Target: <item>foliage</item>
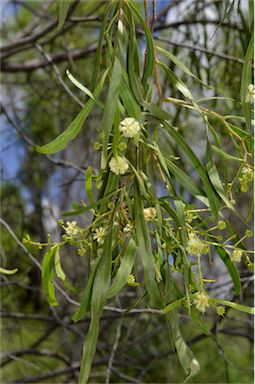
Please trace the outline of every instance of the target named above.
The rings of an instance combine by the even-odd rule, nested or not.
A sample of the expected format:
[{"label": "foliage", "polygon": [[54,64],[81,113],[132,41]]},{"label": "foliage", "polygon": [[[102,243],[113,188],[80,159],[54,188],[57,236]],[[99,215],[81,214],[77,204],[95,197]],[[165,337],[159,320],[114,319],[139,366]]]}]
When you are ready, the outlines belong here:
[{"label": "foliage", "polygon": [[[254,314],[253,308],[236,302],[230,297],[221,298],[210,293],[217,281],[209,273],[207,266],[221,260],[232,281],[237,297],[242,295],[238,264],[243,260],[248,269],[252,269],[251,252],[244,244],[251,235],[248,222],[235,206],[240,194],[250,192],[253,175],[252,156],[251,111],[254,94],[252,84],[252,35],[246,52],[241,83],[241,103],[221,92],[221,96],[207,96],[216,84],[208,77],[206,82],[201,68],[195,74],[175,52],[153,34],[153,22],[149,26],[147,10],[143,19],[139,4],[130,0],[116,2],[112,1],[105,5],[90,87],[86,87],[78,80],[80,75],[67,75],[74,85],[86,95],[86,102],[69,126],[49,143],[34,148],[47,156],[71,147],[75,138],[83,131],[85,122],[96,110],[102,127],[94,148],[99,151],[100,167],[87,166],[84,183],[87,201],[74,202],[71,210],[65,211],[58,223],[62,233],[62,239],[34,240],[28,234],[22,242],[30,249],[45,249],[41,270],[43,290],[50,306],[55,307],[59,302],[56,292],[59,288],[55,281],[58,277],[66,291],[65,297],[75,304],[80,297],[80,305],[72,315],[73,322],[82,321],[90,313],[90,322],[84,343],[79,382],[88,383],[100,331],[100,321],[108,301],[118,297],[128,285],[138,292],[137,303],[131,303],[127,313],[143,301],[148,309],[165,318],[166,328],[187,380],[199,374],[199,363],[182,335],[187,333],[185,326],[180,327],[180,317],[184,314],[207,335],[212,336],[211,323],[203,320],[205,312],[213,312],[221,318],[230,308],[249,314]],[[86,283],[80,292],[84,277],[73,285],[71,276],[72,256],[66,249],[86,259],[88,273]],[[73,2],[60,2],[58,31],[64,28]],[[194,128],[194,120],[203,139],[203,147],[188,140]],[[236,220],[245,222],[246,230],[240,237],[233,224]],[[221,24],[232,11],[231,7],[225,10]],[[65,221],[64,217],[74,217],[78,221]],[[223,139],[227,141],[231,154],[226,149]],[[67,253],[69,268],[64,268]],[[138,34],[145,38],[139,44]],[[218,165],[223,158],[224,168]],[[146,45],[145,57],[142,52]]]}]

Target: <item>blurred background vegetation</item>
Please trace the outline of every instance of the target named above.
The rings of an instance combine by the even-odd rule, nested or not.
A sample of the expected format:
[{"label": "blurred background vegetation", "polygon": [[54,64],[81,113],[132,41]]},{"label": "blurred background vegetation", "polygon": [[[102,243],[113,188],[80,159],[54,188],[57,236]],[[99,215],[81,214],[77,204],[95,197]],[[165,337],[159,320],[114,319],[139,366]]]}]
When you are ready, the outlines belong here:
[{"label": "blurred background vegetation", "polygon": [[[35,153],[34,146],[47,143],[65,129],[83,105],[85,98],[69,81],[65,73],[67,68],[81,82],[89,88],[101,22],[107,1],[73,1],[62,31],[57,31],[59,0],[34,1],[10,0],[1,2],[1,180],[1,204],[2,208],[1,231],[1,265],[6,268],[18,268],[18,272],[13,276],[1,275],[1,295],[2,303],[1,342],[2,356],[1,383],[76,383],[84,335],[87,330],[88,318],[74,326],[70,318],[75,310],[74,305],[60,295],[58,308],[49,308],[41,288],[40,271],[33,262],[32,257],[41,262],[43,252],[31,246],[26,250],[21,239],[28,233],[34,241],[44,242],[49,232],[56,241],[62,235],[57,223],[61,212],[69,209],[73,201],[86,200],[84,188],[84,174],[89,165],[97,169],[100,158],[93,145],[102,130],[101,113],[95,107],[78,138],[65,150],[55,155],[46,156]],[[212,86],[212,91],[203,88],[175,68],[174,63],[169,64],[185,82],[198,99],[216,96],[228,96],[229,100],[212,100],[204,104],[222,114],[242,115],[239,96],[242,69],[245,53],[251,37],[252,21],[249,17],[249,9],[254,3],[247,0],[158,0],[154,37],[163,47],[167,47],[197,75]],[[122,292],[117,302],[113,301],[103,314],[100,336],[91,376],[91,383],[105,383],[111,353],[116,343],[117,349],[111,370],[110,383],[182,383],[184,376],[169,340],[163,318],[156,314],[143,311],[144,305],[140,302],[134,311],[123,314],[120,309],[134,306],[138,297],[137,288],[129,287]],[[209,337],[181,314],[185,337],[201,364],[201,373],[192,381],[198,383],[253,383],[253,321],[251,316],[230,310],[221,318],[210,312],[206,315],[213,335]],[[181,127],[186,139],[201,157],[206,144],[202,125],[195,113],[176,107],[169,107],[175,125]],[[63,266],[71,282],[82,289],[82,282],[86,280],[86,258],[77,255],[73,249],[67,249],[63,257]],[[217,282],[213,289],[219,297],[234,297],[233,287],[221,262],[213,266]],[[253,304],[253,275],[241,264],[240,269],[243,291],[242,303],[249,305]],[[233,197],[245,221],[249,223],[252,218],[252,193],[237,193]],[[221,127],[217,127],[225,149],[230,155],[232,149],[227,134]],[[177,98],[178,91],[165,82],[164,95]],[[229,169],[222,160],[218,165],[222,177],[237,166],[234,162]],[[240,220],[233,224],[241,237],[248,227]],[[144,37],[137,29],[142,53],[145,47]],[[179,148],[170,148],[182,160]],[[188,166],[183,159],[183,169],[189,172]],[[144,2],[139,2],[142,13]],[[251,248],[251,239],[245,245]],[[166,152],[170,143],[165,143]]]}]

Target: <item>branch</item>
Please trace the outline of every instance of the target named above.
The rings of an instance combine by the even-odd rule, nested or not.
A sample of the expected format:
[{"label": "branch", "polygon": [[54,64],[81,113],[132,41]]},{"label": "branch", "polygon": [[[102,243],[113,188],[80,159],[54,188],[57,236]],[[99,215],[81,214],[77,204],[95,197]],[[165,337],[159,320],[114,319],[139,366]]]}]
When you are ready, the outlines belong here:
[{"label": "branch", "polygon": [[113,347],[110,355],[107,369],[106,374],[105,384],[109,384],[110,383],[110,379],[111,371],[113,367],[113,362],[116,351],[117,350],[121,334],[121,331],[123,319],[121,318],[117,326],[116,335]]},{"label": "branch", "polygon": [[70,362],[66,357],[56,352],[54,352],[47,350],[24,349],[23,349],[22,350],[12,351],[6,353],[1,357],[3,357],[3,361],[1,362],[0,366],[3,367],[14,360],[16,360],[18,356],[29,355],[42,356],[49,357],[53,357],[57,358],[62,361],[69,366]]},{"label": "branch", "polygon": [[[5,116],[7,120],[12,126],[19,134],[26,144],[35,149],[36,145],[19,127],[8,114],[5,108],[2,104],[0,104],[1,110],[2,112]],[[58,159],[50,155],[44,155],[45,158],[55,165],[67,168],[71,168],[76,170],[83,174],[85,174],[87,169],[83,168],[82,168],[75,164],[66,160]]]},{"label": "branch", "polygon": [[40,68],[44,68],[52,64],[50,62],[58,63],[69,60],[70,58],[73,60],[87,57],[90,54],[96,51],[97,47],[97,44],[92,44],[88,46],[83,48],[70,49],[72,50],[58,52],[51,55],[51,62],[45,59],[41,60],[42,59],[34,59],[28,60],[24,62],[10,62],[6,61],[1,63],[1,72],[7,72],[11,73],[20,72],[30,72],[36,70]]},{"label": "branch", "polygon": [[158,31],[170,28],[177,28],[181,26],[186,25],[185,26],[198,24],[207,25],[209,24],[218,25],[231,28],[239,31],[242,32],[244,31],[242,27],[237,24],[233,24],[228,22],[222,22],[219,20],[215,20],[202,19],[198,20],[183,20],[166,24],[162,25],[159,25],[155,27],[155,31]]},{"label": "branch", "polygon": [[[54,29],[58,24],[58,20],[56,20],[50,23],[43,29],[41,31],[29,36],[20,39],[7,44],[0,47],[0,53],[9,52],[19,47],[29,45],[27,44],[32,44],[36,42],[42,37],[46,35]],[[79,1],[75,0],[73,3],[69,8],[67,18],[72,14],[77,5],[78,5]]]},{"label": "branch", "polygon": [[58,68],[53,62],[52,58],[49,54],[45,52],[40,44],[36,44],[35,46],[42,55],[52,67],[56,75],[59,82],[65,90],[68,95],[82,108],[84,107],[84,104],[80,101],[66,84],[63,78],[62,77],[60,72]]},{"label": "branch", "polygon": [[[238,58],[233,56],[227,55],[223,53],[217,52],[213,50],[211,50],[195,45],[190,45],[181,43],[177,43],[163,38],[160,38],[156,36],[154,36],[154,39],[160,41],[161,41],[174,46],[202,52],[218,57],[222,59],[235,62],[242,65],[244,64],[244,60]],[[143,32],[139,30],[139,33],[145,34]]]}]

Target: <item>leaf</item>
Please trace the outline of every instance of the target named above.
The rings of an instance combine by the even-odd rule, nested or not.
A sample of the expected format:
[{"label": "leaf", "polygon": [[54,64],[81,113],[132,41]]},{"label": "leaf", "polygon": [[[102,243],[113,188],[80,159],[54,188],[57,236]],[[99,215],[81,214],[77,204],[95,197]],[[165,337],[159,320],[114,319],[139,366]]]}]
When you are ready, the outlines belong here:
[{"label": "leaf", "polygon": [[95,60],[92,80],[91,84],[91,88],[94,89],[97,83],[100,67],[101,60],[102,56],[102,52],[104,41],[105,32],[107,25],[109,14],[112,7],[112,4],[109,2],[104,12],[104,16],[102,21],[101,24],[100,33],[97,44],[97,48],[95,56]]},{"label": "leaf", "polygon": [[0,267],[0,274],[5,274],[10,275],[15,274],[18,270],[17,268],[9,270],[10,269],[7,269]]},{"label": "leaf", "polygon": [[54,263],[55,267],[55,271],[58,277],[63,281],[65,281],[66,277],[66,276],[62,268],[61,263],[60,256],[59,247],[57,247],[55,255]]},{"label": "leaf", "polygon": [[155,104],[151,103],[147,103],[143,102],[143,106],[149,111],[150,111],[151,115],[158,118],[159,119],[169,120],[173,117],[171,115],[163,110]]},{"label": "leaf", "polygon": [[181,298],[172,302],[166,306],[162,309],[161,314],[165,314],[181,306],[186,298],[186,296],[185,296]]},{"label": "leaf", "polygon": [[209,178],[211,182],[218,194],[225,203],[229,209],[234,210],[235,210],[225,192],[222,184],[216,167],[213,161],[212,154],[211,146],[209,140],[207,140],[207,146],[205,159],[206,161],[206,167],[208,174]]},{"label": "leaf", "polygon": [[135,260],[137,247],[134,240],[131,238],[130,240],[127,248],[123,255],[122,261],[120,266],[118,270],[112,285],[108,293],[108,298],[110,298],[117,295],[126,284],[128,279],[128,276],[131,274],[132,270]]},{"label": "leaf", "polygon": [[106,168],[107,162],[108,145],[114,119],[117,104],[119,96],[119,91],[121,82],[122,68],[121,62],[117,56],[115,56],[114,62],[112,70],[112,74],[107,97],[105,105],[104,112],[102,120],[104,125],[103,153],[101,159],[101,167],[102,169]]},{"label": "leaf", "polygon": [[91,317],[89,328],[87,335],[86,335],[83,347],[83,354],[81,364],[79,379],[78,384],[87,384],[89,379],[90,371],[92,362],[96,351],[96,347],[98,339],[99,334],[100,316],[99,314],[96,315],[92,314]]},{"label": "leaf", "polygon": [[136,34],[134,22],[132,15],[130,18],[129,25],[130,34],[129,38],[127,54],[127,70],[128,74],[127,81],[129,83],[129,87],[134,98],[140,106],[141,102],[142,104],[144,91],[143,85],[140,79],[140,71],[139,58],[140,54],[136,38]]},{"label": "leaf", "polygon": [[227,153],[216,146],[212,145],[211,147],[214,152],[222,157],[223,159],[231,161],[243,162],[243,159],[242,158],[238,158]]},{"label": "leaf", "polygon": [[195,357],[193,353],[184,340],[182,335],[180,329],[178,318],[176,313],[174,310],[166,314],[166,320],[168,328],[171,332],[171,336],[173,340],[180,363],[184,371],[188,376],[184,382],[185,383],[191,378],[195,375],[199,373],[200,369],[199,363]]},{"label": "leaf", "polygon": [[[237,270],[234,264],[230,258],[228,253],[225,250],[225,249],[219,246],[215,246],[215,249],[217,253],[220,257],[225,265],[231,277],[233,284],[235,288],[236,294],[239,295],[241,291],[241,287],[240,278]],[[208,239],[210,239],[209,236]]]},{"label": "leaf", "polygon": [[89,276],[88,281],[85,288],[83,292],[82,299],[79,309],[76,311],[72,317],[73,322],[77,322],[83,318],[89,310],[90,309],[91,299],[91,295],[94,281],[97,270],[100,261],[99,257],[95,262],[91,269]]},{"label": "leaf", "polygon": [[57,31],[60,31],[62,28],[65,22],[67,16],[68,10],[71,4],[72,0],[60,0],[59,3],[59,19],[57,29]]},{"label": "leaf", "polygon": [[98,100],[95,98],[91,91],[82,84],[76,79],[74,77],[70,72],[69,70],[66,70],[66,74],[69,79],[76,87],[82,91],[88,96],[92,99],[93,99],[96,104],[98,105],[101,110],[105,109],[104,108],[103,104]]},{"label": "leaf", "polygon": [[170,202],[165,200],[164,198],[160,198],[159,200],[160,204],[169,215],[174,221],[177,227],[177,228],[181,226],[177,215],[174,209],[171,207]]},{"label": "leaf", "polygon": [[99,263],[94,279],[91,298],[91,319],[88,333],[85,339],[83,350],[83,354],[80,371],[79,380],[79,384],[84,384],[88,382],[91,366],[94,356],[99,333],[99,323],[102,310],[106,300],[110,284],[111,267],[112,255],[112,238],[113,226],[115,211],[112,216],[108,233],[106,237],[103,250],[103,254],[100,259]]},{"label": "leaf", "polygon": [[199,197],[199,195],[204,195],[204,191],[194,183],[193,179],[189,176],[171,161],[168,159],[166,159],[166,162],[169,169],[175,177],[183,185],[186,190],[190,192],[193,196]]},{"label": "leaf", "polygon": [[183,151],[185,155],[189,160],[197,171],[203,183],[209,201],[212,214],[216,219],[218,216],[218,212],[220,204],[218,196],[215,191],[213,187],[203,166],[195,154],[179,132],[174,129],[171,125],[164,121],[162,121],[163,126],[170,135],[176,142]]},{"label": "leaf", "polygon": [[[167,73],[168,77],[173,84],[184,96],[190,100],[194,100],[192,95],[190,91],[186,85],[170,68],[162,62],[160,61],[158,61],[158,63],[162,68]],[[198,106],[197,108],[199,109]]]},{"label": "leaf", "polygon": [[249,18],[250,32],[252,33],[254,29],[254,0],[248,0],[249,14]]},{"label": "leaf", "polygon": [[152,253],[147,224],[146,224],[143,213],[143,206],[141,194],[139,189],[139,185],[137,180],[135,180],[134,189],[134,216],[138,248],[142,263],[144,272],[144,283],[148,293],[154,305],[158,305],[161,301],[158,287],[156,282],[154,258]]},{"label": "leaf", "polygon": [[56,252],[58,247],[54,246],[54,247],[48,249],[45,254],[43,259],[42,268],[42,284],[44,293],[46,294],[47,300],[50,306],[57,306],[58,304],[56,300],[55,293],[55,291],[53,283],[53,258]]},{"label": "leaf", "polygon": [[207,88],[212,89],[210,86],[205,83],[190,71],[190,69],[181,61],[174,55],[169,51],[167,51],[164,49],[158,46],[154,47],[161,53],[169,59],[178,67],[185,73],[190,76],[196,79],[196,80]]},{"label": "leaf", "polygon": [[[72,122],[67,128],[67,129],[58,136],[50,143],[43,146],[36,146],[36,151],[40,153],[49,154],[53,153],[58,152],[66,148],[67,144],[77,136],[79,132],[87,117],[91,111],[95,103],[93,99],[88,100],[83,108]],[[95,89],[94,94],[96,98],[99,96],[102,90],[105,79],[108,73],[108,70],[106,70],[103,75]]]},{"label": "leaf", "polygon": [[227,300],[212,298],[214,299],[210,299],[211,302],[216,302],[216,303],[224,305],[232,308],[239,311],[253,315],[255,315],[255,308],[228,301]]},{"label": "leaf", "polygon": [[145,86],[150,75],[152,74],[154,66],[154,46],[152,36],[149,28],[147,24],[144,20],[140,13],[136,8],[134,4],[129,0],[127,0],[126,3],[130,9],[134,14],[141,24],[144,30],[146,38],[147,44],[147,61],[143,77],[143,85]]},{"label": "leaf", "polygon": [[122,73],[122,80],[120,90],[120,96],[122,100],[124,106],[127,112],[129,117],[133,117],[138,121],[142,120],[141,119],[141,113],[140,106],[137,102],[132,93],[129,87],[128,79],[128,75],[124,70]]},{"label": "leaf", "polygon": [[227,123],[228,126],[235,134],[239,136],[240,140],[244,141],[245,140],[252,148],[254,140],[254,139],[249,133],[234,125],[229,123]]},{"label": "leaf", "polygon": [[246,125],[249,130],[251,130],[252,108],[252,104],[248,102],[245,101],[248,90],[248,86],[253,83],[252,82],[252,76],[253,66],[252,64],[254,56],[254,35],[252,35],[251,38],[245,57],[245,59],[242,72],[241,89],[241,100],[244,116],[246,121]]},{"label": "leaf", "polygon": [[226,1],[224,1],[224,12],[221,19],[214,32],[212,36],[211,35],[211,40],[212,40],[218,30],[224,21],[231,13],[234,8],[235,2],[235,0],[230,1],[228,0]]}]

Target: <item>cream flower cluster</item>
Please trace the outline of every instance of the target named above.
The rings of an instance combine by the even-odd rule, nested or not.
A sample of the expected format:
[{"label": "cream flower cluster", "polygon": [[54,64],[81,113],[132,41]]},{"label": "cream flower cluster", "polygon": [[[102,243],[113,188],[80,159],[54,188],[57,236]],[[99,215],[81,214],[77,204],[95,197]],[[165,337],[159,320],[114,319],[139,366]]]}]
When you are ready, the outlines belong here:
[{"label": "cream flower cluster", "polygon": [[248,192],[249,188],[249,183],[251,183],[253,181],[254,173],[252,169],[250,167],[244,166],[241,171],[241,176],[238,178],[240,186],[240,190],[245,193],[246,192]]},{"label": "cream flower cluster", "polygon": [[110,170],[117,175],[121,175],[125,174],[129,166],[127,159],[125,157],[117,156],[115,159],[113,156],[109,163]]},{"label": "cream flower cluster", "polygon": [[125,233],[129,233],[132,232],[133,228],[133,225],[129,223],[128,222],[124,228],[123,229],[124,234]]},{"label": "cream flower cluster", "polygon": [[191,254],[196,256],[200,256],[203,252],[204,253],[205,248],[204,244],[195,233],[189,233],[189,237],[186,248],[187,252]]},{"label": "cream flower cluster", "polygon": [[132,138],[140,131],[141,127],[139,123],[135,119],[131,117],[126,117],[120,124],[120,130],[124,137],[128,138]]},{"label": "cream flower cluster", "polygon": [[255,91],[254,86],[253,84],[249,84],[248,87],[248,92],[247,92],[245,101],[246,103],[250,103],[253,104],[255,100]]},{"label": "cream flower cluster", "polygon": [[77,222],[75,221],[71,221],[73,222],[66,222],[66,226],[63,226],[63,227],[65,231],[68,236],[74,236],[78,235],[79,231],[79,228],[77,226]]},{"label": "cream flower cluster", "polygon": [[131,273],[128,277],[127,282],[128,285],[135,287],[139,286],[140,284],[135,281],[135,276],[132,274]]},{"label": "cream flower cluster", "polygon": [[93,240],[96,240],[99,245],[102,245],[104,243],[104,239],[106,235],[106,228],[102,227],[98,227],[100,228],[96,228],[93,236]]},{"label": "cream flower cluster", "polygon": [[146,221],[150,221],[156,218],[156,209],[153,207],[147,207],[149,208],[144,208],[143,211],[144,217]]},{"label": "cream flower cluster", "polygon": [[218,222],[218,227],[220,230],[224,230],[226,227],[226,222],[221,220]]},{"label": "cream flower cluster", "polygon": [[206,311],[206,308],[209,307],[209,296],[204,292],[199,292],[195,294],[195,299],[194,297],[193,302],[195,305],[197,310],[203,313],[207,312]]},{"label": "cream flower cluster", "polygon": [[238,263],[240,263],[242,258],[242,255],[243,253],[241,249],[235,249],[231,255],[231,257],[230,255],[232,261]]}]

